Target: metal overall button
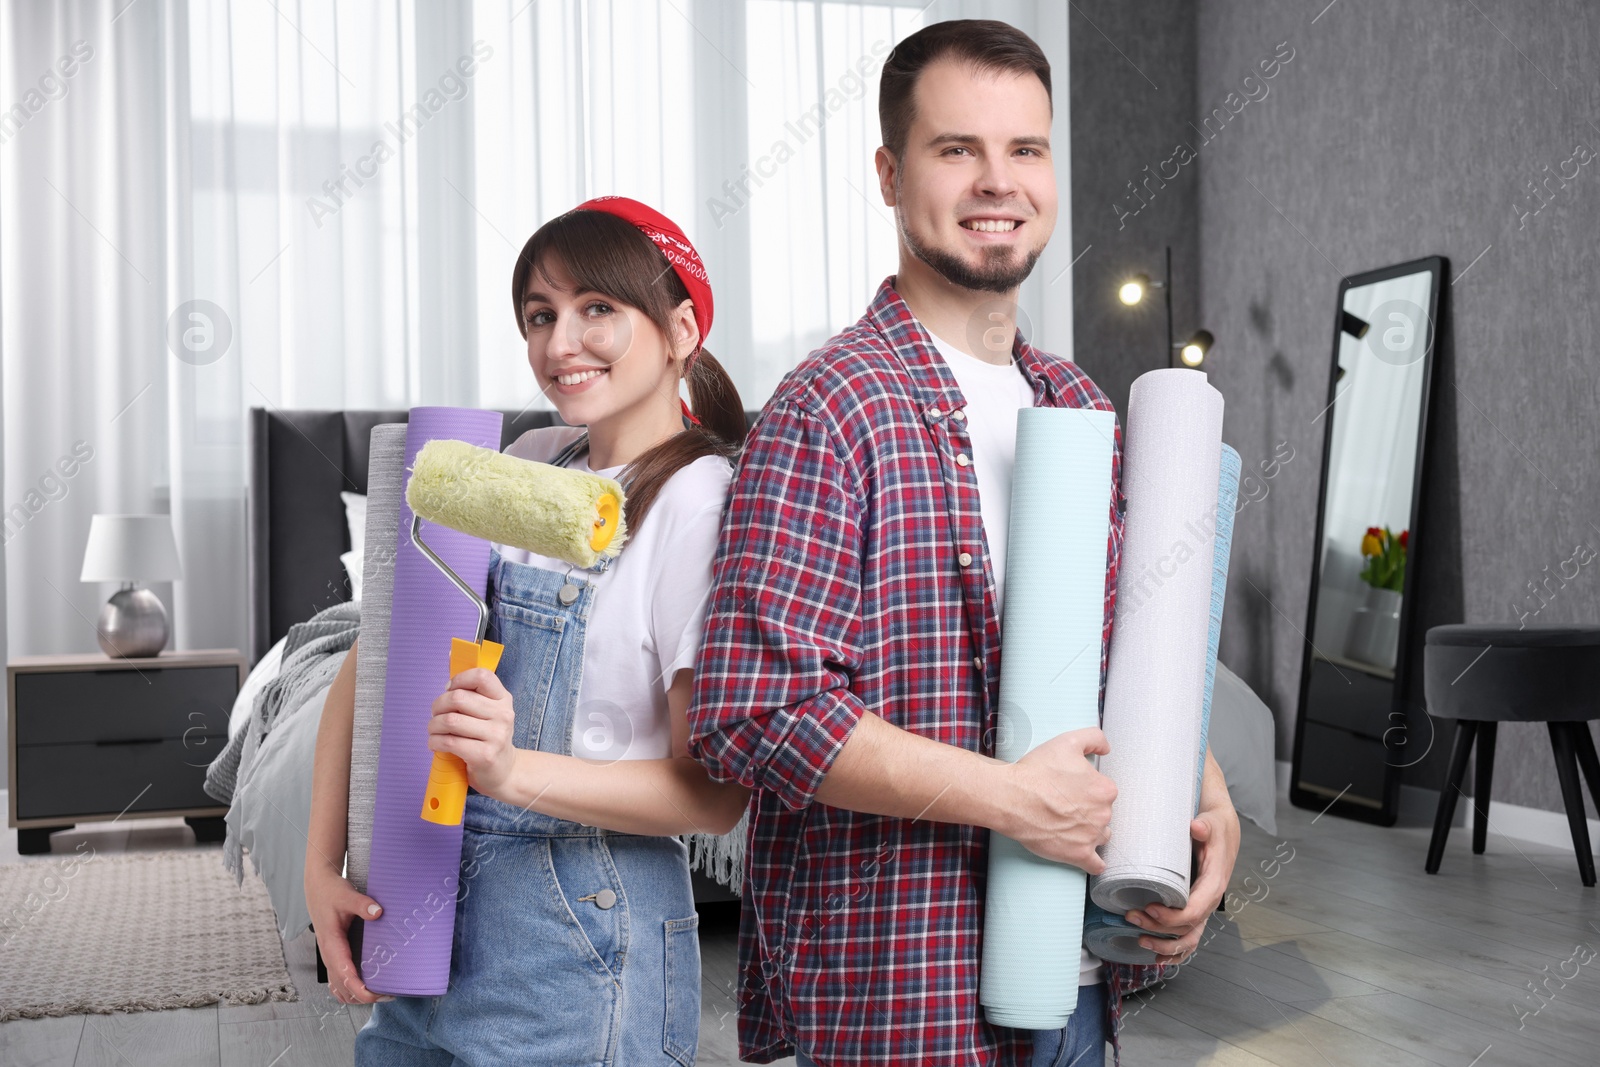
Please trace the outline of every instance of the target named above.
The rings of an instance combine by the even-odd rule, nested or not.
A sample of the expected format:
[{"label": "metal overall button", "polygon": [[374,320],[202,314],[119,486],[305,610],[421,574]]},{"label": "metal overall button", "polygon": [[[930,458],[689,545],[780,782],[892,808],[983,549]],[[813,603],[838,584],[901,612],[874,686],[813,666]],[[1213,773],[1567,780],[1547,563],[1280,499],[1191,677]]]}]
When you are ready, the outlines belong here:
[{"label": "metal overall button", "polygon": [[563,606],[569,606],[576,601],[580,594],[580,589],[573,581],[573,573],[577,568],[569,567],[564,576],[564,583],[558,591],[557,598]]},{"label": "metal overall button", "polygon": [[617,903],[617,895],[614,890],[607,888],[595,893],[576,898],[580,901],[593,901],[597,907],[603,910],[609,910]]}]

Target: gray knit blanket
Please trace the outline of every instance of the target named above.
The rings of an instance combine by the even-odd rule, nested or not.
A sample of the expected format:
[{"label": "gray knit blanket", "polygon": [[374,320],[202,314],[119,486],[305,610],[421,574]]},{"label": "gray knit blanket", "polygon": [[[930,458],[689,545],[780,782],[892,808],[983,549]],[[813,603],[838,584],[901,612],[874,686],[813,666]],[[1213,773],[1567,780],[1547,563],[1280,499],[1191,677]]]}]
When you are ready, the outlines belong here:
[{"label": "gray knit blanket", "polygon": [[[250,770],[265,738],[279,722],[332,682],[359,633],[360,602],[340,602],[321,611],[307,621],[291,626],[285,640],[279,674],[258,693],[245,724],[207,769],[203,791],[220,803],[233,804],[236,783],[248,779]],[[224,864],[237,876],[242,876],[242,854],[239,841],[230,829],[224,845]]]}]

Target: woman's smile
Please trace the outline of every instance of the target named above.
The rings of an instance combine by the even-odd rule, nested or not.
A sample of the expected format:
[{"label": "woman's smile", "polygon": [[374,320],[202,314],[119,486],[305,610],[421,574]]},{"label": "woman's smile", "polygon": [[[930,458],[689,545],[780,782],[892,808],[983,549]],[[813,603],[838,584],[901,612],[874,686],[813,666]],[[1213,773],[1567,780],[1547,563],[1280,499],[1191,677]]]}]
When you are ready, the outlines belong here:
[{"label": "woman's smile", "polygon": [[580,370],[552,376],[552,382],[559,391],[564,394],[571,394],[585,391],[592,386],[592,383],[608,372],[609,368],[585,368]]}]

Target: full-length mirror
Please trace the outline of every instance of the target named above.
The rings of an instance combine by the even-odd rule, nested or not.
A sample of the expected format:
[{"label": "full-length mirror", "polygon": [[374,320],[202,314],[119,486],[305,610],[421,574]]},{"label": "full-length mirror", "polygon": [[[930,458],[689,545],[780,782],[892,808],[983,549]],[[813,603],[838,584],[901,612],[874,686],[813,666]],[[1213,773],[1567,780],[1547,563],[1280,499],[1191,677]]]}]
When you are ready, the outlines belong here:
[{"label": "full-length mirror", "polygon": [[1436,256],[1343,279],[1336,308],[1328,406],[1316,417],[1325,427],[1322,476],[1292,768],[1291,801],[1297,805],[1388,825],[1397,817],[1400,757],[1395,735],[1404,733],[1400,697],[1404,693],[1406,630],[1410,619],[1418,543],[1416,525],[1443,259]]}]

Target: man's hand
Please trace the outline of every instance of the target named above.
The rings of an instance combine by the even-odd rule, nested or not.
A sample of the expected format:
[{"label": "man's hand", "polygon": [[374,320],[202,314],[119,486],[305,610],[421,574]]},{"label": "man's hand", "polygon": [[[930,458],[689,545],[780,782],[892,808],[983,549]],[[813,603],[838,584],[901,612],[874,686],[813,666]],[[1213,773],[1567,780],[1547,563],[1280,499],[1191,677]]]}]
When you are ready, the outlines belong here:
[{"label": "man's hand", "polygon": [[458,755],[466,765],[470,785],[480,793],[500,800],[512,774],[517,750],[513,745],[515,715],[512,697],[495,673],[485,668],[475,667],[462,671],[451,680],[449,688],[434,701],[428,729],[430,750]]},{"label": "man's hand", "polygon": [[1104,871],[1105,863],[1095,850],[1109,840],[1109,822],[1118,787],[1090,763],[1087,755],[1109,753],[1109,745],[1101,729],[1092,727],[1064,733],[1038,746],[1009,766],[1009,773],[1022,801],[1002,832],[1042,857],[1077,866],[1092,875]]},{"label": "man's hand", "polygon": [[1200,871],[1191,888],[1186,907],[1178,910],[1154,904],[1127,913],[1126,919],[1143,930],[1178,935],[1176,940],[1153,937],[1140,937],[1140,945],[1158,954],[1161,964],[1177,964],[1186,961],[1198,946],[1207,922],[1226,892],[1239,849],[1240,829],[1237,815],[1228,796],[1221,772],[1208,752],[1201,811],[1191,823],[1191,836],[1198,845]]}]

